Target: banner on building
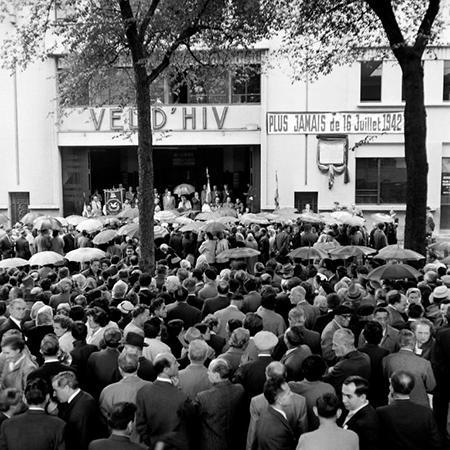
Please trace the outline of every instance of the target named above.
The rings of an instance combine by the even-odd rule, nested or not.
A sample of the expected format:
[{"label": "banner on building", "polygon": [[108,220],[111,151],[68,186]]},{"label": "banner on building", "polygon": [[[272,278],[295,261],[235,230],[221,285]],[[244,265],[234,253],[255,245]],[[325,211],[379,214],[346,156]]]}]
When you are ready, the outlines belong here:
[{"label": "banner on building", "polygon": [[104,192],[105,203],[106,215],[113,215],[119,213],[122,209],[124,198],[124,194],[123,189],[117,188],[119,189],[105,189]]},{"label": "banner on building", "polygon": [[364,113],[346,112],[312,112],[308,113],[300,112],[267,112],[267,132],[269,135],[276,134],[400,134],[404,132],[404,119],[403,112],[395,112]]}]

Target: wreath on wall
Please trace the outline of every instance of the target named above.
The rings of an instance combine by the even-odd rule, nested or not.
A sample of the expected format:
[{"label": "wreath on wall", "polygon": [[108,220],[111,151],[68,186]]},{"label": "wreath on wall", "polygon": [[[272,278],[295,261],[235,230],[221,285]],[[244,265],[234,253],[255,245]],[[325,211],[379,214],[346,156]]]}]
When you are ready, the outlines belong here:
[{"label": "wreath on wall", "polygon": [[[330,191],[334,185],[335,177],[338,175],[344,174],[344,183],[347,184],[350,180],[348,166],[348,140],[347,136],[334,136],[330,137],[324,136],[318,136],[317,161],[317,165],[320,171],[324,174],[328,174],[328,187]],[[321,141],[329,144],[334,143],[337,147],[340,143],[342,146],[343,156],[342,163],[327,163],[321,162]]]}]

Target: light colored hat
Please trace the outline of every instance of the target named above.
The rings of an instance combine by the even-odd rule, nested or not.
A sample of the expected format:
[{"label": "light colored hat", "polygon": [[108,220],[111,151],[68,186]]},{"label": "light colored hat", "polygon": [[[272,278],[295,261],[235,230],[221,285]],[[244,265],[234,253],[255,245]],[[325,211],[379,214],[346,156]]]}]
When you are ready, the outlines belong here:
[{"label": "light colored hat", "polygon": [[127,314],[134,310],[134,306],[130,301],[126,300],[125,300],[120,303],[119,304],[117,307],[123,314]]},{"label": "light colored hat", "polygon": [[258,350],[263,351],[268,351],[275,347],[277,345],[278,341],[278,340],[274,333],[267,331],[259,331],[254,337],[254,343]]},{"label": "light colored hat", "polygon": [[445,275],[441,277],[441,280],[446,287],[450,287],[450,275]]},{"label": "light colored hat", "polygon": [[430,301],[438,300],[439,301],[449,298],[450,291],[448,287],[446,286],[437,286],[433,291],[430,296]]}]

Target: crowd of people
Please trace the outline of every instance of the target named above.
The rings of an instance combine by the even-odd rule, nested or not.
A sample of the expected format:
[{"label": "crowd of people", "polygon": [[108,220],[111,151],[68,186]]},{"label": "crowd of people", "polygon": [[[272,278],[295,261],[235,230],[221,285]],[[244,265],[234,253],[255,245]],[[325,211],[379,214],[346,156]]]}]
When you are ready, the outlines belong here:
[{"label": "crowd of people", "polygon": [[[385,450],[429,450],[450,448],[450,276],[445,265],[435,260],[423,266],[419,280],[371,280],[367,274],[378,264],[376,259],[335,260],[326,257],[307,260],[292,259],[288,253],[301,246],[312,246],[317,242],[337,242],[343,245],[369,243],[378,250],[388,243],[383,224],[368,233],[362,228],[339,225],[323,227],[301,222],[290,225],[234,225],[218,233],[182,232],[174,226],[156,242],[155,272],[151,274],[139,269],[139,239],[122,236],[103,246],[107,256],[81,265],[64,260],[56,265],[0,269],[0,449],[49,449],[98,450],[109,449],[296,450]],[[93,246],[92,235],[71,228],[51,235],[44,229],[38,233],[20,225],[0,239],[2,259],[45,250],[43,241],[62,254],[75,248]],[[259,250],[259,255],[226,261],[215,258],[222,250],[246,247]]]}]

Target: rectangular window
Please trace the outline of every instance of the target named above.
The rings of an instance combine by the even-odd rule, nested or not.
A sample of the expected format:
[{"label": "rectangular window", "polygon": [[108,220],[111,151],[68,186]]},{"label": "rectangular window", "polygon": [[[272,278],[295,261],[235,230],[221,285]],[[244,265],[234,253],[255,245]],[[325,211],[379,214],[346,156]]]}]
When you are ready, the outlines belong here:
[{"label": "rectangular window", "polygon": [[260,103],[261,99],[261,68],[260,64],[252,64],[236,71],[232,80],[232,94],[231,103]]},{"label": "rectangular window", "polygon": [[445,101],[449,101],[450,99],[450,61],[448,60],[447,59],[444,63],[443,85],[443,100]]},{"label": "rectangular window", "polygon": [[381,93],[382,71],[382,61],[364,61],[360,63],[361,69],[360,92],[360,102],[371,101],[381,101]]},{"label": "rectangular window", "polygon": [[398,204],[405,203],[406,199],[406,164],[404,158],[356,158],[356,203],[371,204],[384,204],[393,203]]}]

